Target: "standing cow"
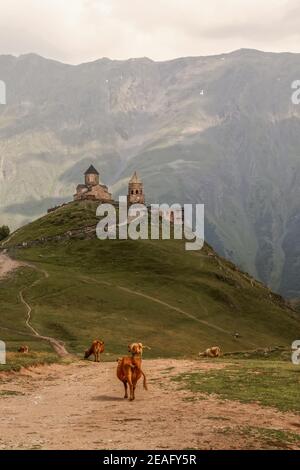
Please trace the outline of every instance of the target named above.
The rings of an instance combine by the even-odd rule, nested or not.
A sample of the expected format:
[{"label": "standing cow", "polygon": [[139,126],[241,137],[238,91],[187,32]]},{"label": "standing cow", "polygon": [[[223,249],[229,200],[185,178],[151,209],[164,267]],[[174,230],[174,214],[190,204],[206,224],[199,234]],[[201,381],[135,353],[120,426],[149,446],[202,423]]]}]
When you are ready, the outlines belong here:
[{"label": "standing cow", "polygon": [[123,382],[125,391],[124,399],[128,399],[128,385],[130,392],[130,401],[135,400],[135,391],[138,380],[143,376],[143,388],[148,391],[146,377],[144,373],[141,368],[142,362],[142,355],[143,347],[142,343],[133,343],[127,347],[130,353],[131,351],[131,357],[124,357],[118,359],[117,372],[117,376],[119,380]]}]

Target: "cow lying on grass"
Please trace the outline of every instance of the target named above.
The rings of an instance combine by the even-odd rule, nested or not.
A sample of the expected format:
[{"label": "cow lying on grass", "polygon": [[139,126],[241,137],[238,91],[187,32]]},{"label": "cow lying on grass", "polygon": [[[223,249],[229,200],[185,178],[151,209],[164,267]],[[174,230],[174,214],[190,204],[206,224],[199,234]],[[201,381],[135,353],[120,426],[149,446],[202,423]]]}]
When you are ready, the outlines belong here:
[{"label": "cow lying on grass", "polygon": [[128,345],[128,349],[131,353],[131,357],[124,357],[118,359],[117,372],[117,376],[119,380],[123,382],[125,391],[124,399],[128,399],[128,385],[130,392],[130,399],[131,401],[135,399],[135,391],[138,380],[143,376],[143,386],[146,391],[148,389],[147,384],[146,377],[144,373],[141,368],[142,362],[142,357],[143,347],[142,343],[133,343]]},{"label": "cow lying on grass", "polygon": [[29,352],[29,347],[26,345],[22,345],[24,346],[21,346],[18,350],[19,353],[24,354],[28,354]]},{"label": "cow lying on grass", "polygon": [[199,356],[204,357],[208,357],[213,358],[220,357],[221,355],[221,351],[220,347],[216,346],[209,348],[204,351],[205,352],[199,353]]},{"label": "cow lying on grass", "polygon": [[84,355],[84,359],[88,359],[93,353],[94,356],[94,362],[100,362],[100,354],[104,352],[104,342],[99,340],[94,340],[90,348],[86,350]]}]

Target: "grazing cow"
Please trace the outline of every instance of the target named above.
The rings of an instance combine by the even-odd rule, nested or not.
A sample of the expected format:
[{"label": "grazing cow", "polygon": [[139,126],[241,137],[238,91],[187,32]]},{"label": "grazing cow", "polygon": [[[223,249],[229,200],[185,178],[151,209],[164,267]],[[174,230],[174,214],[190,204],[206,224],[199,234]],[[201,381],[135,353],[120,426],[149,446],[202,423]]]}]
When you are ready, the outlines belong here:
[{"label": "grazing cow", "polygon": [[141,357],[136,355],[132,355],[132,357],[124,357],[118,359],[117,372],[117,376],[119,380],[123,382],[125,391],[124,399],[128,398],[127,384],[129,385],[130,393],[130,401],[135,400],[135,389],[138,381],[143,375],[143,386],[145,390],[148,390],[147,386],[146,377],[144,373],[141,368]]},{"label": "grazing cow", "polygon": [[24,354],[28,354],[29,352],[29,347],[26,345],[21,346],[18,350],[18,352]]},{"label": "grazing cow", "polygon": [[199,353],[199,356],[206,357],[214,358],[222,356],[221,355],[221,351],[220,347],[216,346],[209,348],[204,351],[205,352]]},{"label": "grazing cow", "polygon": [[138,355],[142,356],[143,352],[143,349],[147,349],[146,348],[150,350],[151,348],[148,346],[144,345],[141,343],[132,343],[128,345],[128,351],[133,355],[131,356]]},{"label": "grazing cow", "polygon": [[100,354],[104,352],[104,342],[99,340],[94,340],[90,348],[86,350],[84,355],[84,359],[88,359],[93,353],[94,356],[94,362],[100,362]]}]

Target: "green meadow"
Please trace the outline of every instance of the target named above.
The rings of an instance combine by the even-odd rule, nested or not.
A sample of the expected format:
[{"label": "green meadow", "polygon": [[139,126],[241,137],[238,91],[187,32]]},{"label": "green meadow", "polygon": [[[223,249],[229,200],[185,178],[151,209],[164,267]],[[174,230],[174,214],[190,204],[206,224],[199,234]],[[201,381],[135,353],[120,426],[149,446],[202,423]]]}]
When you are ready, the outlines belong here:
[{"label": "green meadow", "polygon": [[[184,357],[197,358],[199,351],[218,344],[224,352],[279,346],[289,348],[300,326],[299,315],[285,305],[283,301],[264,286],[240,271],[231,263],[217,256],[207,244],[201,251],[187,252],[184,248],[184,242],[179,240],[121,240],[73,239],[50,242],[24,249],[15,249],[14,245],[50,236],[62,234],[71,229],[96,224],[95,203],[84,202],[70,204],[18,230],[6,245],[11,256],[35,266],[22,268],[0,283],[1,327],[1,336],[8,344],[8,350],[14,353],[20,343],[29,344],[32,352],[51,353],[50,344],[27,335],[31,333],[25,325],[26,311],[19,298],[19,291],[25,287],[24,298],[32,307],[31,325],[42,335],[50,336],[64,341],[69,352],[81,357],[84,350],[94,338],[102,338],[106,344],[105,360],[113,360],[125,352],[128,342],[139,340],[151,347],[147,354],[148,358],[167,357],[180,358]],[[46,271],[50,277],[46,277],[42,271]],[[236,331],[240,336],[235,339]]]}]

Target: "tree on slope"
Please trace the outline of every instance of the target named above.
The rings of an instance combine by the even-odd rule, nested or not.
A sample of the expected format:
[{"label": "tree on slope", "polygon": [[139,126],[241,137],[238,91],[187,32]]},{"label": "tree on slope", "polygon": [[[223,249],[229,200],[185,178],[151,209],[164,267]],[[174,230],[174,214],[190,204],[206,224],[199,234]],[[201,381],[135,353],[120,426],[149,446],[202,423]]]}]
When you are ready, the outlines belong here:
[{"label": "tree on slope", "polygon": [[8,226],[4,225],[2,226],[0,226],[0,241],[3,240],[9,236],[10,232],[10,230]]}]

